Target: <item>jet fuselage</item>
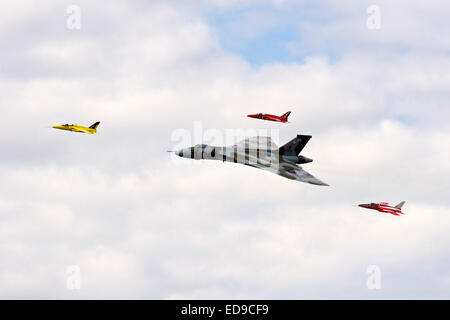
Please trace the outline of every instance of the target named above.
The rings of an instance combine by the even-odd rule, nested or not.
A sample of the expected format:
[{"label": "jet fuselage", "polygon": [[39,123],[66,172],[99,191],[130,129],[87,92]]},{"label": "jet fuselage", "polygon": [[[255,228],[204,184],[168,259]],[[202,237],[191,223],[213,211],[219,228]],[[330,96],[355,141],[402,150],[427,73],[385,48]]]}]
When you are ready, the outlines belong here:
[{"label": "jet fuselage", "polygon": [[312,162],[314,160],[300,155],[296,156],[292,155],[280,155],[277,149],[257,149],[232,146],[226,147],[212,146],[205,144],[198,144],[192,147],[181,149],[174,152],[180,157],[198,160],[205,159],[226,161],[230,162],[247,164],[246,161],[259,161],[263,163],[278,163],[280,160],[297,164],[304,164]]},{"label": "jet fuselage", "polygon": [[288,118],[291,112],[289,112],[291,111],[287,112],[281,116],[278,116],[270,114],[265,114],[261,113],[246,115],[249,117],[264,120],[279,122],[285,123],[288,122]]},{"label": "jet fuselage", "polygon": [[399,216],[400,215],[404,215],[404,214],[401,209],[404,203],[405,202],[401,202],[399,205],[395,206],[391,206],[386,202],[382,202],[380,203],[360,204],[359,207],[374,210],[385,213],[389,213],[393,215]]},{"label": "jet fuselage", "polygon": [[198,144],[194,146],[174,151],[176,155],[185,158],[199,160],[217,160],[244,164],[256,168],[265,170],[290,179],[316,185],[329,186],[304,170],[297,164],[303,164],[312,162],[313,160],[300,155],[301,151],[310,140],[311,136],[305,135],[298,135],[280,148],[275,145],[269,137],[254,137],[246,139],[234,145],[222,147],[203,144]]}]

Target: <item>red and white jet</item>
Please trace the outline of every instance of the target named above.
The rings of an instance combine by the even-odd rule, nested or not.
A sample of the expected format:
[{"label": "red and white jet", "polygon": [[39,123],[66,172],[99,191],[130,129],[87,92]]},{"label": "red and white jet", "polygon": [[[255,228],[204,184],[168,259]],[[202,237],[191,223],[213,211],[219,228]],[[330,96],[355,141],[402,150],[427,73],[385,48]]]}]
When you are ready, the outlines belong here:
[{"label": "red and white jet", "polygon": [[288,122],[288,118],[291,112],[292,111],[289,111],[287,112],[281,116],[277,116],[269,114],[257,113],[259,114],[253,114],[247,115],[248,117],[265,120],[272,121],[280,122],[284,123]]},{"label": "red and white jet", "polygon": [[389,205],[390,204],[386,202],[376,203],[364,204],[360,204],[359,207],[361,207],[365,208],[380,211],[378,212],[389,213],[397,216],[401,215],[405,215],[404,214],[401,210],[403,206],[405,203],[405,201],[402,201],[402,202],[395,206],[394,207]]}]

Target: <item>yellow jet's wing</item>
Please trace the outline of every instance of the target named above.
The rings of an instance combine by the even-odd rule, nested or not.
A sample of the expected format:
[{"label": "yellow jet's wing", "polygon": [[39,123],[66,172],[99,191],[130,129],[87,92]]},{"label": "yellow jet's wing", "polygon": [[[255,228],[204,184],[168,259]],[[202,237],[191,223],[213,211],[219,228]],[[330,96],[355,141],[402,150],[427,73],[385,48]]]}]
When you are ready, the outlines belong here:
[{"label": "yellow jet's wing", "polygon": [[75,125],[74,127],[73,125],[72,131],[84,133],[94,133],[92,132],[91,132],[89,128],[81,126]]}]

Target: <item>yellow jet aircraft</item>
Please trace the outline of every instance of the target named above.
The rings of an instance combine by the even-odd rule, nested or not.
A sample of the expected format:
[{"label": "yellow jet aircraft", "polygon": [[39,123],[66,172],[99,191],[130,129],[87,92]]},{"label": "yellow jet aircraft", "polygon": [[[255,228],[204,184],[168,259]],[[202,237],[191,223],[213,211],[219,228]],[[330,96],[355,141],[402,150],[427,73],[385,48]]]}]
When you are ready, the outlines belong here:
[{"label": "yellow jet aircraft", "polygon": [[97,122],[95,123],[89,127],[80,126],[75,124],[70,124],[72,125],[66,124],[53,126],[53,128],[57,129],[70,131],[77,132],[92,134],[95,134],[97,128],[100,123],[101,122]]}]

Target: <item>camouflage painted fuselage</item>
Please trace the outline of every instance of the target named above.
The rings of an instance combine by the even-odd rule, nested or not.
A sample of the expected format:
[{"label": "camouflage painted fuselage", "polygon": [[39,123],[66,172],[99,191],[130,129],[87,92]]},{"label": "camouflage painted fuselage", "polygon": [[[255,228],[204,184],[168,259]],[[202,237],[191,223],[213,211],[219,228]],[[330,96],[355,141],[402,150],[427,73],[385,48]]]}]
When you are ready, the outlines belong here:
[{"label": "camouflage painted fuselage", "polygon": [[199,144],[195,146],[175,151],[178,156],[191,159],[200,160],[217,160],[238,163],[269,171],[284,177],[290,179],[317,185],[328,185],[303,170],[298,164],[312,163],[312,159],[299,155],[299,154],[312,136],[305,136],[299,135],[282,147],[278,149],[269,137],[255,137],[246,139],[235,145],[226,147],[212,146],[204,144]]}]

